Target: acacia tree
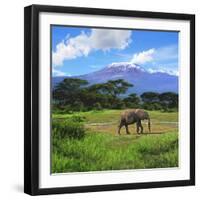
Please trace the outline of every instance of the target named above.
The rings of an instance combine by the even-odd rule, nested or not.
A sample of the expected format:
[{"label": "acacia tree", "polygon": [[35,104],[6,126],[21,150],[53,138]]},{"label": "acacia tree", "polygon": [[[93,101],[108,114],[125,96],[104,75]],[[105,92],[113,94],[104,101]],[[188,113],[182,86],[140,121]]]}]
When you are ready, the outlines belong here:
[{"label": "acacia tree", "polygon": [[[86,98],[90,97],[89,96],[93,98],[93,104],[95,104],[98,102],[100,103],[102,107],[113,108],[115,107],[116,108],[123,106],[124,102],[118,97],[122,94],[125,94],[129,87],[132,87],[133,85],[127,82],[122,79],[117,79],[119,80],[111,80],[105,83],[100,83],[92,85],[85,89],[88,91],[84,93],[87,94]],[[91,101],[92,99],[90,98],[89,100]],[[92,105],[91,103],[90,105]]]},{"label": "acacia tree", "polygon": [[160,93],[159,98],[160,102],[163,108],[166,110],[169,108],[178,108],[178,94],[177,94],[173,92],[166,92],[161,94]]},{"label": "acacia tree", "polygon": [[81,89],[89,83],[85,80],[73,78],[67,78],[65,79],[57,85],[53,91],[53,99],[57,101],[59,105],[73,104],[76,101],[81,101],[80,97]]},{"label": "acacia tree", "polygon": [[159,97],[159,93],[155,92],[145,92],[140,96],[141,98],[143,103],[143,107],[146,109],[153,110],[157,110],[161,109],[161,107]]},{"label": "acacia tree", "polygon": [[145,92],[140,96],[143,102],[146,103],[152,103],[159,102],[159,93],[153,92]]},{"label": "acacia tree", "polygon": [[137,94],[133,93],[128,96],[129,97],[124,98],[124,101],[127,107],[133,107],[131,108],[138,107],[139,106],[141,101],[139,97],[138,98]]},{"label": "acacia tree", "polygon": [[133,85],[129,83],[122,79],[119,79],[115,80],[111,80],[109,81],[105,84],[106,88],[106,89],[110,95],[114,98],[115,98],[122,94],[125,94],[129,87],[133,87]]}]

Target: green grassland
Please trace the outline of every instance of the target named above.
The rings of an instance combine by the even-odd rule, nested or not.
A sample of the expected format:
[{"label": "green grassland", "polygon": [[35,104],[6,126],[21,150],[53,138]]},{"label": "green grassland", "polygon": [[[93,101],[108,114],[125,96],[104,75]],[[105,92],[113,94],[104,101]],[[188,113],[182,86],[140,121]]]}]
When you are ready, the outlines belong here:
[{"label": "green grassland", "polygon": [[152,132],[148,133],[147,125],[145,121],[143,123],[144,129],[144,133],[140,135],[136,134],[135,125],[129,125],[130,135],[126,135],[124,128],[121,129],[121,135],[117,135],[117,127],[122,110],[103,110],[101,111],[96,111],[80,112],[69,114],[53,114],[52,117],[53,122],[64,123],[65,120],[74,116],[78,116],[84,119],[83,125],[85,130],[85,136],[78,139],[71,139],[67,137],[58,137],[59,132],[55,134],[56,129],[53,129],[52,140],[52,173],[69,172],[78,172],[93,171],[110,170],[133,169],[161,168],[174,167],[178,167],[178,112],[173,112],[149,111],[151,119]]}]

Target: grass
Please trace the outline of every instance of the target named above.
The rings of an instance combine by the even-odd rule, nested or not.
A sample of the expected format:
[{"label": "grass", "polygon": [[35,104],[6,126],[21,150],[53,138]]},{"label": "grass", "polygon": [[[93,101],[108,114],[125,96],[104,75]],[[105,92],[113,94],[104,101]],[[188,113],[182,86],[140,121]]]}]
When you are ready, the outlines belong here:
[{"label": "grass", "polygon": [[[74,115],[78,115],[83,116],[85,117],[87,122],[90,123],[92,123],[97,122],[95,123],[106,122],[119,121],[120,113],[123,111],[119,110],[103,110],[101,111],[96,111],[78,112],[74,112],[73,116]],[[155,122],[160,121],[177,122],[178,120],[178,113],[176,112],[169,112],[153,111],[149,111],[150,116]],[[53,114],[53,118],[60,119],[64,119],[67,117],[71,116],[71,114]]]},{"label": "grass", "polygon": [[[122,135],[116,135],[117,125],[121,111],[117,110],[105,110],[103,111],[94,111],[78,113],[71,115],[60,114],[53,115],[53,120],[57,120],[61,121],[75,115],[79,115],[85,118],[86,136],[80,139],[74,139],[53,137],[52,171],[52,173],[69,172],[77,172],[94,171],[109,170],[132,169],[162,168],[171,167],[178,167],[178,138],[177,123],[161,123],[164,122],[178,122],[178,113],[164,113],[157,111],[151,111],[150,113],[152,124],[152,134],[135,135],[135,128],[133,129],[133,125],[130,126],[131,135],[126,135],[124,128],[122,131]],[[144,124],[144,129],[146,130],[146,124]]]},{"label": "grass", "polygon": [[[119,122],[121,110],[104,110],[102,111],[97,111],[79,112],[72,114],[53,114],[53,120],[64,120],[72,116],[76,115],[81,116],[85,118],[85,126],[91,130],[95,132],[104,132],[114,134],[116,134],[117,130],[117,126]],[[152,129],[152,133],[156,133],[155,134],[173,131],[175,130],[177,131],[178,113],[176,112],[172,112],[168,113],[157,111],[149,111],[149,112],[151,119]],[[130,129],[130,132],[135,133],[135,125],[131,125],[129,129]],[[147,131],[147,125],[143,121],[144,127],[144,131]],[[121,130],[122,134],[125,134],[125,130],[123,127]]]}]

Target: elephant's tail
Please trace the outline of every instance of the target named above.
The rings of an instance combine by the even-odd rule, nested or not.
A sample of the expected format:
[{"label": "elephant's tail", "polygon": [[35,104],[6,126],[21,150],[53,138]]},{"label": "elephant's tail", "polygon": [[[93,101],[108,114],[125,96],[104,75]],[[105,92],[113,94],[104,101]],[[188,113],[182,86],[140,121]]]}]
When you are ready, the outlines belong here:
[{"label": "elephant's tail", "polygon": [[150,134],[151,132],[151,125],[150,118],[148,118],[148,127]]}]

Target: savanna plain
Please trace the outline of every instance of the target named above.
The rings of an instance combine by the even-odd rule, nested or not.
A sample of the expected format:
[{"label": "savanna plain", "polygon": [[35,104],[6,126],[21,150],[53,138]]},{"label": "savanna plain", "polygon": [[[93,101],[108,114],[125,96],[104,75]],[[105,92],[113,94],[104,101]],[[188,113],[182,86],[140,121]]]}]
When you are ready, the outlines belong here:
[{"label": "savanna plain", "polygon": [[110,170],[143,169],[178,167],[178,112],[148,111],[151,119],[151,131],[149,134],[146,120],[142,122],[144,129],[144,133],[140,134],[136,134],[136,124],[129,125],[129,130],[132,134],[126,134],[124,126],[121,130],[121,135],[117,134],[118,125],[120,119],[120,115],[123,110],[107,109],[101,110],[93,110],[84,112],[60,113],[53,113],[52,116],[52,166],[51,164],[52,173],[80,172]]}]

